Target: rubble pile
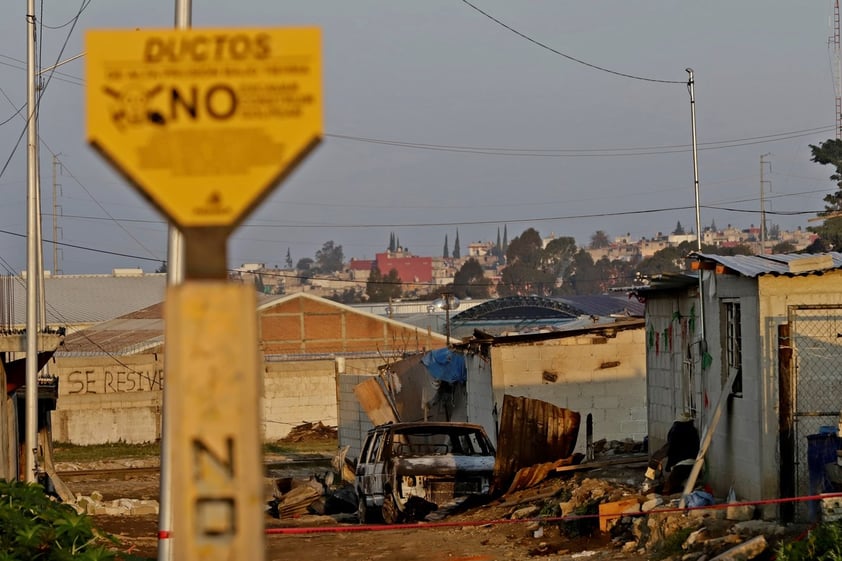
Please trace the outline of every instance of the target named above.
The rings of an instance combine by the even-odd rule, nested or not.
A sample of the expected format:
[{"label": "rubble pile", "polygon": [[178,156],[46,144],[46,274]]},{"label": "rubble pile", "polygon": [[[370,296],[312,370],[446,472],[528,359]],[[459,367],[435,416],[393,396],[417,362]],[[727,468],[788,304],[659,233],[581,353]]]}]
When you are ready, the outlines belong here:
[{"label": "rubble pile", "polygon": [[76,495],[75,502],[69,503],[79,514],[98,515],[129,516],[138,515],[147,515],[158,514],[159,505],[157,500],[143,499],[131,499],[123,498],[106,501],[103,500],[103,496],[99,491],[95,491],[87,496],[81,494]]},{"label": "rubble pile", "polygon": [[337,427],[325,425],[320,421],[315,423],[308,422],[303,423],[292,428],[290,432],[278,441],[282,442],[297,442],[317,440],[327,440],[336,439],[338,432]]},{"label": "rubble pile", "polygon": [[[665,557],[686,561],[751,559],[765,552],[769,552],[777,541],[794,532],[777,523],[758,519],[755,507],[751,505],[731,505],[718,500],[706,506],[684,509],[678,509],[680,495],[662,496],[656,493],[642,494],[639,490],[641,475],[628,470],[625,476],[617,469],[605,473],[577,474],[555,484],[551,493],[536,494],[534,489],[522,491],[522,497],[504,497],[496,504],[488,504],[484,516],[493,516],[491,509],[505,508],[499,515],[509,519],[529,519],[531,525],[527,530],[542,550],[557,551],[564,546],[564,540],[588,533],[606,532],[610,537],[612,546],[626,554],[642,558]],[[548,540],[548,536],[558,536],[558,543],[554,545]],[[480,519],[483,513],[471,517]],[[631,483],[637,478],[637,485]]]}]

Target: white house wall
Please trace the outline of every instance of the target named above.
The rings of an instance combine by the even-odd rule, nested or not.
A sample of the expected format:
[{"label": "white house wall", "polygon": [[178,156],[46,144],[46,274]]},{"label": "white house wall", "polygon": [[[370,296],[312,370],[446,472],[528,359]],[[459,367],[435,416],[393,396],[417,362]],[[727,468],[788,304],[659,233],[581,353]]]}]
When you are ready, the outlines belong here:
[{"label": "white house wall", "polygon": [[[718,495],[725,495],[732,485],[740,498],[752,500],[775,497],[779,495],[779,377],[777,327],[787,321],[788,307],[800,305],[842,305],[842,294],[839,290],[842,272],[830,271],[824,274],[794,277],[765,275],[755,279],[736,275],[706,273],[705,292],[705,334],[711,361],[710,369],[702,373],[700,389],[695,394],[697,426],[702,434],[709,423],[722,390],[723,378],[723,331],[722,304],[729,299],[739,301],[742,321],[742,397],[728,396],[706,457],[706,468],[703,474]],[[679,410],[681,386],[683,346],[670,353],[654,353],[650,344],[647,351],[650,449],[655,449],[664,441],[674,412]],[[660,331],[677,309],[684,318],[698,301],[693,290],[677,296],[661,293],[647,298],[647,331]]]},{"label": "white house wall", "polygon": [[[525,343],[496,344],[490,349],[495,403],[502,404],[504,394],[542,400],[581,413],[583,428],[588,414],[593,416],[594,439],[621,440],[630,438],[640,442],[647,435],[645,341],[643,327],[616,331],[616,337],[609,338],[594,334],[582,335]],[[586,437],[582,428],[577,443],[576,452],[586,453]],[[556,381],[547,381],[554,376]]]},{"label": "white house wall", "polygon": [[666,441],[668,432],[676,416],[685,411],[690,411],[698,417],[702,412],[702,396],[700,373],[698,335],[701,328],[700,315],[696,301],[698,291],[694,288],[689,290],[647,298],[646,307],[646,341],[648,426],[649,450],[658,450]]},{"label": "white house wall", "polygon": [[[706,475],[717,496],[726,496],[732,484],[741,498],[752,500],[776,496],[778,467],[774,454],[778,437],[777,424],[772,429],[765,420],[763,410],[773,385],[777,396],[777,370],[764,370],[761,347],[771,343],[759,334],[760,315],[755,279],[734,275],[710,275],[711,280],[705,287],[706,340],[712,360],[710,369],[703,375],[705,395],[702,399],[704,407],[700,432],[708,425],[722,390],[724,375],[724,321],[721,307],[724,300],[739,301],[741,315],[742,397],[727,397],[706,458]],[[776,339],[770,342],[776,347]]]}]

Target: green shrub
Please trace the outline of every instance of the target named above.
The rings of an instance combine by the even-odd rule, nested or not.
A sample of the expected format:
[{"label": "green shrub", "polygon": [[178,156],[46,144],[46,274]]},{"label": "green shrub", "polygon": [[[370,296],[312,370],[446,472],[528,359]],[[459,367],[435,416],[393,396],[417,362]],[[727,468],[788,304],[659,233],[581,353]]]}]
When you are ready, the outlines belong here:
[{"label": "green shrub", "polygon": [[779,544],[776,550],[776,560],[781,561],[842,561],[842,523],[838,522],[820,524],[810,531],[806,539],[792,542]]},{"label": "green shrub", "polygon": [[43,487],[37,484],[0,480],[0,561],[40,560],[49,561],[110,561],[119,559],[115,552],[106,547],[106,543],[117,544],[115,539],[98,533],[93,527],[92,520],[86,515],[77,513],[71,506],[51,500],[45,493]]},{"label": "green shrub", "polygon": [[695,529],[688,527],[686,528],[680,528],[668,536],[665,537],[655,552],[654,559],[664,559],[671,556],[683,553],[682,546],[689,536]]}]

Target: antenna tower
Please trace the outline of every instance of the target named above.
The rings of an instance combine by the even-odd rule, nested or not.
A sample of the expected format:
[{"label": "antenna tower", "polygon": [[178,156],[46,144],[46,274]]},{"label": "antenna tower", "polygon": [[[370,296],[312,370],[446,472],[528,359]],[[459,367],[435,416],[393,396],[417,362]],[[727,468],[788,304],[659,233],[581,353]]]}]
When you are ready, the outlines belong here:
[{"label": "antenna tower", "polygon": [[834,0],[833,27],[832,34],[828,39],[828,47],[830,52],[835,99],[836,136],[837,140],[842,139],[842,45],[840,45],[840,7],[839,0]]}]

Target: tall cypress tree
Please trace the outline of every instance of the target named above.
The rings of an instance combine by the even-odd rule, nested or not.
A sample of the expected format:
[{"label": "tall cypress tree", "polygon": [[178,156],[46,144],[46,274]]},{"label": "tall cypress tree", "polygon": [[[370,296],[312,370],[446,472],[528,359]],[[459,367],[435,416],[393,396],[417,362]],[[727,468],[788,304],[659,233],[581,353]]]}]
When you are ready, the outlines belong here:
[{"label": "tall cypress tree", "polygon": [[395,235],[393,231],[391,234],[390,232],[390,239],[388,249],[390,252],[394,252],[396,248],[396,244]]},{"label": "tall cypress tree", "polygon": [[459,235],[458,228],[456,232],[456,237],[454,243],[454,248],[452,253],[453,257],[453,258],[457,259],[461,257],[461,255]]},{"label": "tall cypress tree", "polygon": [[442,255],[445,259],[449,258],[449,253],[448,240],[447,233],[445,236],[443,250],[443,255]]},{"label": "tall cypress tree", "polygon": [[507,225],[504,225],[503,243],[502,248],[501,247],[504,256],[505,256],[508,249],[507,227]]},{"label": "tall cypress tree", "polygon": [[498,258],[502,256],[501,237],[501,233],[499,228],[498,226],[496,244],[494,250],[494,255]]}]

